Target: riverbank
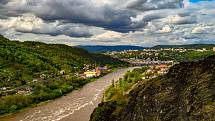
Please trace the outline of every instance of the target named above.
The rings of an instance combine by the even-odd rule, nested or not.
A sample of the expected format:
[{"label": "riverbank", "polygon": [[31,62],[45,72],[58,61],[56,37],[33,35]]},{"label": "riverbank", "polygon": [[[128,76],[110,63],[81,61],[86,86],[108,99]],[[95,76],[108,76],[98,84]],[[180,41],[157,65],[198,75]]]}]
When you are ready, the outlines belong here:
[{"label": "riverbank", "polygon": [[118,80],[112,82],[112,85],[105,91],[102,102],[99,105],[94,111],[92,115],[91,116],[91,121],[104,121],[104,119],[110,119],[116,115],[118,115],[118,112],[122,112],[120,111],[127,105],[129,98],[128,100],[128,95],[131,90],[138,84],[138,82],[142,81],[143,72],[144,74],[149,68],[146,66],[141,68],[135,69],[132,71],[128,71],[123,77]]},{"label": "riverbank", "polygon": [[60,98],[53,100],[45,104],[40,105],[36,107],[27,109],[12,115],[5,117],[1,117],[0,120],[3,121],[15,121],[19,120],[26,121],[32,120],[39,121],[53,121],[62,120],[62,119],[66,121],[82,121],[89,120],[90,116],[94,109],[100,103],[103,96],[104,91],[107,87],[111,85],[112,80],[117,80],[123,76],[128,70],[132,70],[133,68],[134,67],[130,67],[132,68],[120,69],[117,71],[104,76],[97,80],[93,82],[87,84],[78,90],[75,90],[65,96],[60,97]]},{"label": "riverbank", "polygon": [[[167,74],[153,78],[149,80],[141,80],[138,84],[128,95],[121,98],[117,94],[113,95],[110,101],[99,104],[92,115],[90,121],[168,121],[214,121],[215,103],[214,97],[215,87],[214,89],[215,84],[214,80],[215,80],[214,72],[215,64],[215,56],[212,56],[197,62],[185,62],[175,65],[171,67]],[[120,86],[115,86],[116,93]],[[126,103],[122,104],[121,102],[126,100]]]},{"label": "riverbank", "polygon": [[[87,79],[84,79],[87,81],[81,85],[71,89],[71,90],[64,91],[59,87],[61,86],[57,87],[60,89],[61,94],[60,94],[56,96],[51,99],[47,100],[42,101],[44,100],[42,100],[38,102],[32,103],[34,102],[30,103],[29,101],[29,104],[24,107],[23,107],[19,109],[15,109],[12,111],[7,111],[10,112],[2,115],[0,115],[0,118],[3,117],[9,116],[14,114],[28,110],[32,108],[46,104],[51,101],[53,101],[63,96],[66,96],[67,94],[72,92],[72,91],[81,89],[83,86],[91,82],[95,81],[104,76],[110,73],[116,72],[116,71],[121,68],[114,68],[108,73],[104,73],[102,76],[98,77],[91,78]],[[18,100],[21,98],[29,99],[27,98],[33,96],[33,94],[29,95],[12,95],[10,96],[10,100],[7,101],[12,101],[13,97],[16,97],[17,101]],[[18,107],[15,105],[13,105],[9,108],[14,107]],[[30,99],[34,100],[31,98],[30,98]],[[3,97],[2,99],[4,99]]]}]

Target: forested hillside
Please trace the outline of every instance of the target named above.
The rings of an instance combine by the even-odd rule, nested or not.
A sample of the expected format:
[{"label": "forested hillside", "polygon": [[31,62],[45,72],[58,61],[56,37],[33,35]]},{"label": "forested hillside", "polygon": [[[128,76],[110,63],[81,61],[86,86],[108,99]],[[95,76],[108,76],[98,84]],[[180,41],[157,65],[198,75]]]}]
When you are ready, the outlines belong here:
[{"label": "forested hillside", "polygon": [[111,58],[107,56],[96,54],[92,54],[82,49],[65,45],[50,44],[46,44],[38,42],[25,42],[11,41],[7,39],[0,35],[0,87],[5,86],[11,85],[18,86],[20,85],[22,81],[28,81],[41,75],[42,74],[48,76],[57,76],[60,70],[64,70],[68,73],[71,73],[79,71],[83,71],[84,65],[88,65],[94,68],[96,63],[97,66],[100,65],[118,66],[126,64],[118,60]]},{"label": "forested hillside", "polygon": [[138,84],[130,93],[130,94],[124,97],[127,102],[122,105],[119,105],[119,98],[108,102],[102,103],[99,106],[94,112],[91,117],[91,121],[214,121],[215,119],[215,56],[212,56],[198,62],[184,62],[176,65],[172,67],[167,75],[161,76],[154,79],[143,81]]},{"label": "forested hillside", "polygon": [[4,37],[0,35],[0,115],[3,114],[15,112],[26,107],[34,105],[39,103],[43,101],[54,99],[83,86],[85,84],[93,80],[90,79],[84,79],[79,76],[81,74],[86,70],[95,68],[95,66],[107,66],[111,68],[128,65],[127,63],[111,58],[111,57],[98,54],[92,54],[82,49],[65,45],[49,44],[42,43],[38,42],[25,42],[11,41]]}]

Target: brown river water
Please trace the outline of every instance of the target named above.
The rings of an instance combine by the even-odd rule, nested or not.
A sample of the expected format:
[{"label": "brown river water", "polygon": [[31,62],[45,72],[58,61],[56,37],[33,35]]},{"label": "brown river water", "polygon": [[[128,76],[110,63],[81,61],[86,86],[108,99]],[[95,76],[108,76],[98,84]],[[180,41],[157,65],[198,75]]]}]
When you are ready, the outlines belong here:
[{"label": "brown river water", "polygon": [[97,80],[86,85],[82,88],[78,90],[76,90],[62,97],[55,100],[51,101],[46,104],[33,108],[28,109],[22,112],[17,113],[13,115],[6,117],[0,118],[0,121],[89,121],[91,115],[93,111],[98,105],[101,101],[103,96],[104,91],[112,84],[112,80],[117,80],[121,77],[129,70],[131,70],[135,68],[136,67],[131,67],[129,68],[123,69],[119,69],[118,71],[111,73]]}]

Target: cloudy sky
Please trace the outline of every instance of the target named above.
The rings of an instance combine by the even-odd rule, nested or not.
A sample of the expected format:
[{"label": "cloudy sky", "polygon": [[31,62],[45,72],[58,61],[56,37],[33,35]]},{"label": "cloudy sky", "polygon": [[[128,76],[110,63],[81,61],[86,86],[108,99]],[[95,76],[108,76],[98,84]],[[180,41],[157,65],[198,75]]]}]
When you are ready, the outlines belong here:
[{"label": "cloudy sky", "polygon": [[180,44],[203,43],[215,43],[215,0],[0,0],[0,34],[1,34],[11,39],[23,41],[40,41],[48,43],[58,43],[70,45],[128,45],[151,46],[161,44]]}]

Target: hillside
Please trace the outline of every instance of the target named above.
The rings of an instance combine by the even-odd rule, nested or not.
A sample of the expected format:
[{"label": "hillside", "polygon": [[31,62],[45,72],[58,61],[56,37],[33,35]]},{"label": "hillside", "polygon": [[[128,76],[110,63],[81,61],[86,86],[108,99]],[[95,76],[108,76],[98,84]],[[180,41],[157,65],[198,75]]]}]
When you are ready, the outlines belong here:
[{"label": "hillside", "polygon": [[215,45],[213,44],[189,44],[187,45],[158,45],[151,48],[154,49],[159,49],[164,48],[162,49],[167,48],[178,48],[193,49],[203,49],[201,48],[212,49],[214,46],[215,48]]},{"label": "hillside", "polygon": [[215,56],[212,56],[197,62],[184,62],[179,64],[172,67],[167,75],[161,76],[151,80],[147,81],[141,82],[126,96],[123,98],[127,98],[128,101],[125,105],[121,106],[123,109],[118,108],[118,102],[111,101],[102,103],[99,106],[94,112],[91,117],[91,121],[215,121]]},{"label": "hillside", "polygon": [[67,46],[66,45],[48,44],[37,42],[25,42],[11,41],[4,37],[0,35],[0,115],[4,114],[13,113],[21,110],[24,108],[37,105],[41,102],[54,99],[64,95],[76,89],[80,88],[89,82],[93,81],[93,79],[85,79],[80,76],[82,73],[88,69],[93,69],[97,66],[107,66],[110,68],[114,68],[129,65],[126,63],[110,57],[98,54],[93,54],[79,48]]},{"label": "hillside", "polygon": [[[78,71],[82,72],[85,65],[90,65],[93,69],[95,66],[95,64],[100,65],[108,65],[112,67],[119,66],[124,63],[116,59],[110,58],[110,57],[98,54],[92,54],[82,49],[68,46],[64,45],[50,44],[46,44],[38,42],[25,42],[11,41],[7,39],[0,35],[0,87],[10,85],[18,86],[20,83],[19,81],[23,80],[27,81],[37,77],[42,74],[49,76],[56,76],[60,70],[64,70],[69,73],[73,73]],[[6,80],[10,80],[10,81],[5,84]]]},{"label": "hillside", "polygon": [[136,50],[151,49],[172,48],[177,48],[194,49],[200,49],[204,48],[209,49],[211,50],[215,45],[213,44],[190,44],[186,45],[158,45],[151,47],[144,47],[138,46],[124,45],[108,46],[98,45],[94,45],[78,46],[76,47],[82,48],[90,52],[99,53],[110,51],[115,51],[132,50]]},{"label": "hillside", "polygon": [[92,46],[94,45],[90,46],[90,45],[88,46],[78,46],[78,47],[85,49],[90,52],[94,52],[98,53],[110,51],[116,51],[131,50],[143,50],[144,48],[145,47],[135,46],[125,45],[111,46],[106,46],[98,45]]}]

